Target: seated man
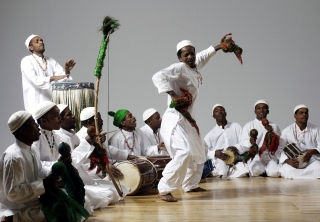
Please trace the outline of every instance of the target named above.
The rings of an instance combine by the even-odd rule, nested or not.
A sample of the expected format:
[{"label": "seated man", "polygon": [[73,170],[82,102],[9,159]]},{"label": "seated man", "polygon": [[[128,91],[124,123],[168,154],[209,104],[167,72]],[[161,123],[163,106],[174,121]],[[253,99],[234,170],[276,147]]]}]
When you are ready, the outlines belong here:
[{"label": "seated man", "polygon": [[308,108],[304,105],[299,105],[294,108],[294,117],[296,121],[292,124],[284,129],[282,132],[280,140],[280,146],[283,148],[287,144],[291,143],[295,143],[300,150],[304,153],[303,162],[307,163],[306,167],[299,169],[299,162],[297,158],[289,159],[283,151],[283,149],[281,153],[280,162],[283,164],[280,170],[281,176],[285,178],[292,179],[313,179],[320,178],[320,131],[319,127],[313,124],[308,122],[309,115]]},{"label": "seated man", "polygon": [[[241,141],[240,143],[244,151],[248,151],[250,147],[254,144],[258,144],[259,150],[263,145],[265,136],[267,132],[273,132],[279,136],[281,135],[280,129],[276,124],[269,121],[269,125],[265,127],[261,123],[262,118],[266,118],[269,113],[269,106],[266,101],[262,100],[258,100],[254,105],[254,112],[256,116],[254,120],[249,122],[243,127]],[[274,177],[280,177],[278,160],[280,157],[280,153],[279,148],[273,156],[267,148],[261,155],[256,154],[253,160],[249,160],[248,164],[250,176],[258,176],[266,174],[267,176]],[[255,128],[258,132],[257,140],[250,138],[250,131]]]},{"label": "seated man", "polygon": [[149,141],[150,145],[148,149],[148,150],[152,152],[148,155],[169,155],[164,144],[160,135],[159,130],[161,126],[161,120],[162,120],[158,111],[152,108],[150,108],[143,113],[143,120],[146,124],[142,127],[140,129],[144,134]]},{"label": "seated man", "polygon": [[145,138],[143,133],[140,129],[136,129],[136,119],[129,110],[121,109],[115,113],[111,111],[109,115],[114,117],[113,125],[121,129],[113,135],[109,140],[109,145],[116,147],[120,150],[125,151],[129,154],[137,156],[149,156],[152,154],[152,150],[148,150],[149,145],[149,141]]},{"label": "seated man", "polygon": [[242,162],[237,163],[234,172],[229,174],[229,166],[224,162],[228,157],[224,152],[228,148],[233,150],[241,154],[243,151],[240,145],[240,141],[242,130],[241,126],[237,123],[233,122],[228,122],[226,118],[227,114],[224,107],[220,103],[213,106],[212,111],[213,117],[216,121],[216,126],[205,136],[204,141],[208,148],[207,158],[212,159],[212,163],[215,168],[213,172],[212,171],[213,176],[232,177],[237,177],[246,176],[249,172],[247,164],[243,164]]},{"label": "seated man", "polygon": [[16,140],[14,144],[7,148],[0,160],[0,218],[4,221],[23,221],[27,222],[40,221],[46,221],[43,213],[41,210],[41,204],[39,200],[39,196],[44,194],[46,189],[55,186],[56,177],[50,175],[44,179],[39,179],[45,177],[46,173],[41,167],[41,163],[37,154],[31,147],[33,142],[39,140],[39,131],[38,124],[36,124],[30,113],[23,111],[18,111],[11,116],[8,121],[8,125],[11,133],[15,136]]}]

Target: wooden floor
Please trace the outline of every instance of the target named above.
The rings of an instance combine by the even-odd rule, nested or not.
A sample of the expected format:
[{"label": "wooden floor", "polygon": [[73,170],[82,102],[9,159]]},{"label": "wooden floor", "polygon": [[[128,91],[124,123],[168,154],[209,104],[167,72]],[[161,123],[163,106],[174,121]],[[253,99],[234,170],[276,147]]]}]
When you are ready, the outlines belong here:
[{"label": "wooden floor", "polygon": [[281,178],[269,178],[260,177],[256,178],[244,178],[230,179],[208,178],[205,183],[200,183],[200,185],[208,190],[202,193],[185,193],[179,190],[172,193],[179,201],[175,203],[169,203],[161,201],[157,196],[157,189],[152,189],[140,195],[134,196],[128,196],[122,201],[114,205],[111,205],[104,209],[96,210],[95,215],[86,220],[89,222],[114,221],[118,222],[122,221],[129,222],[147,221],[154,222],[159,221],[163,222],[172,221],[176,222],[183,221],[213,221],[217,222],[226,221],[236,221],[240,222],[255,221],[279,221],[283,222],[288,221],[320,221],[320,180],[289,180]]}]

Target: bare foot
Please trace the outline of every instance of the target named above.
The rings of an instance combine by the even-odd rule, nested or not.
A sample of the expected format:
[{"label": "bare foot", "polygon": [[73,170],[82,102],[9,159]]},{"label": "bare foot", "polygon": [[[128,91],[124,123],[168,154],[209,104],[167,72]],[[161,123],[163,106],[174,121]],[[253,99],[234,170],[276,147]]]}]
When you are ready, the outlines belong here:
[{"label": "bare foot", "polygon": [[204,192],[207,190],[205,189],[200,187],[196,187],[198,188],[191,189],[188,191],[186,191],[187,193],[192,192]]},{"label": "bare foot", "polygon": [[158,197],[162,200],[168,202],[177,202],[177,199],[174,198],[171,193],[169,193],[165,195],[160,195],[158,192]]}]

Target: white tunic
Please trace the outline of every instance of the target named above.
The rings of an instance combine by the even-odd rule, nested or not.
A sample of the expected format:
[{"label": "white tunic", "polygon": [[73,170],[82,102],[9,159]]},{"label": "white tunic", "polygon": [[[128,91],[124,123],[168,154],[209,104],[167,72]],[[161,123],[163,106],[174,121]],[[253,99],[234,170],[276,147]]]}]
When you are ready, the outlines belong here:
[{"label": "white tunic", "polygon": [[[158,190],[161,195],[165,195],[181,186],[186,191],[197,188],[200,180],[203,168],[203,164],[206,160],[206,154],[204,145],[200,135],[199,135],[194,127],[192,127],[188,120],[174,108],[167,108],[163,116],[161,126],[160,133],[164,143],[172,159],[166,166],[163,172],[163,176],[158,185]],[[215,53],[214,47],[210,46],[209,48],[196,54],[196,64],[197,70],[191,68],[183,62],[176,63],[154,74],[152,79],[154,84],[158,89],[158,93],[165,93],[173,90],[178,96],[182,96],[181,87],[188,91],[192,96],[193,101],[188,110],[193,119],[195,119],[195,113],[194,108],[200,84],[201,84],[201,74],[197,71],[204,67],[209,60]],[[171,96],[168,95],[167,107],[171,102]]]},{"label": "white tunic", "polygon": [[45,70],[46,64],[45,59],[44,59],[34,54],[24,57],[21,62],[22,81],[24,102],[25,110],[29,112],[39,103],[43,101],[51,101],[52,95],[52,84],[56,82],[60,82],[72,80],[72,77],[70,76],[61,80],[55,81],[50,82],[50,76],[58,76],[65,75],[65,71],[63,69],[53,58],[45,57],[47,61],[47,70],[44,72],[41,68],[37,62],[38,61]]},{"label": "white tunic", "polygon": [[[309,149],[316,149],[320,153],[320,128],[312,123],[308,123],[306,129],[301,132],[300,128],[294,123],[289,126],[285,128],[282,132],[280,140],[280,147],[283,148],[286,144],[291,143],[295,143],[300,149],[302,151]],[[302,169],[297,169],[283,162],[288,158],[281,148],[281,152],[280,163],[283,164],[280,170],[281,176],[285,178],[296,179],[311,179],[320,178],[320,154],[313,155],[310,160],[310,161],[306,167]]]},{"label": "white tunic", "polygon": [[[143,132],[139,129],[135,129],[134,131],[130,132],[126,131],[122,129],[122,130],[117,131],[109,140],[109,145],[110,145],[119,149],[119,150],[126,151],[128,154],[138,156],[150,156],[153,151],[152,150],[148,150],[149,145],[149,141],[145,137]],[[133,140],[135,140],[133,149],[131,149],[133,146]]]},{"label": "white tunic", "polygon": [[80,142],[79,138],[73,130],[71,132],[66,130],[62,128],[58,129],[60,130],[54,130],[54,131],[61,139],[64,142],[68,143],[71,149],[71,152],[77,147],[79,146]]},{"label": "white tunic", "polygon": [[[241,147],[240,142],[242,132],[242,128],[239,123],[229,122],[224,127],[217,125],[205,136],[204,140],[208,148],[208,152],[207,157],[212,160],[212,162],[215,167],[213,174],[220,175],[224,177],[228,177],[229,166],[222,160],[215,157],[215,151],[221,149],[224,151],[230,146],[236,147],[241,154],[243,152]],[[247,164],[243,164],[242,162],[236,163],[235,172],[231,174],[230,177],[237,177],[242,176],[249,172],[248,169]]]},{"label": "white tunic", "polygon": [[[276,177],[280,176],[279,169],[278,160],[280,157],[280,150],[279,147],[274,156],[269,154],[267,149],[261,154],[261,158],[258,153],[252,161],[248,160],[248,165],[251,176],[258,176],[266,172],[268,176]],[[260,149],[262,146],[264,141],[265,135],[267,131],[260,121],[258,119],[254,119],[254,120],[248,123],[243,127],[241,141],[240,143],[242,147],[243,151],[248,151],[251,146],[250,139],[250,131],[255,128],[258,132],[256,143]],[[276,124],[269,121],[269,125],[273,128],[273,132],[280,136],[281,132],[279,128]]]},{"label": "white tunic", "polygon": [[7,148],[3,155],[1,156],[0,165],[0,217],[14,215],[13,221],[23,221],[29,222],[36,221],[45,221],[45,218],[41,210],[41,204],[38,197],[46,192],[43,185],[43,180],[38,177],[41,175],[41,164],[35,151],[29,146],[18,140],[14,144]]},{"label": "white tunic", "polygon": [[144,133],[145,137],[149,140],[149,144],[150,144],[148,148],[148,152],[150,156],[159,155],[169,155],[166,151],[162,150],[158,150],[158,144],[163,141],[158,130],[156,134],[155,135],[152,129],[146,123],[144,126],[139,129]]}]

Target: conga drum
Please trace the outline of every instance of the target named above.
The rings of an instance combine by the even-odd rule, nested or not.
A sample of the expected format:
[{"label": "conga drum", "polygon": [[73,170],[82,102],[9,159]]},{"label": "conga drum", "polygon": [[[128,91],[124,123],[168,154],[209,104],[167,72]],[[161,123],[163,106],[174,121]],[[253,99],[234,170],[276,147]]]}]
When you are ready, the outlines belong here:
[{"label": "conga drum", "polygon": [[167,164],[172,160],[169,155],[157,155],[155,156],[147,156],[146,158],[153,164],[156,169],[157,173],[157,183],[159,182],[162,177],[162,173]]},{"label": "conga drum", "polygon": [[130,188],[128,195],[132,195],[146,191],[150,189],[156,184],[158,175],[155,167],[148,159],[141,157],[138,158],[134,160],[120,162],[116,167],[117,168],[122,172],[123,176],[119,180],[121,185],[123,185]]},{"label": "conga drum", "polygon": [[62,82],[60,83],[53,83],[52,86],[53,90],[52,95],[52,101],[57,104],[64,104],[68,105],[76,120],[76,132],[81,128],[80,118],[80,114],[81,110],[87,107],[94,107],[94,100],[95,96],[94,89],[94,84],[89,82],[74,83],[66,82]]}]

